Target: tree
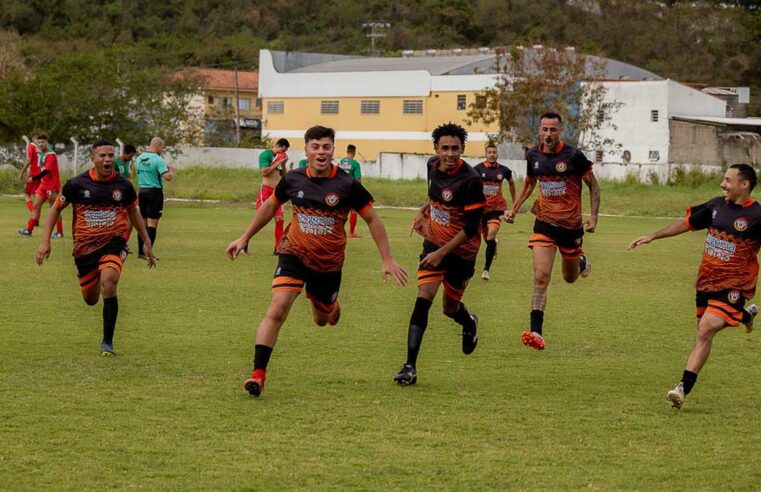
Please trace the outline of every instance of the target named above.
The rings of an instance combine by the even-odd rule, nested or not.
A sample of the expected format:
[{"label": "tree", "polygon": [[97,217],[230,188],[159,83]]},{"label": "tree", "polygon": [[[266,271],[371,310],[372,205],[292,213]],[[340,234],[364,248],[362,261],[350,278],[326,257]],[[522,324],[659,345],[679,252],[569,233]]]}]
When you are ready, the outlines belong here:
[{"label": "tree", "polygon": [[535,144],[536,132],[541,114],[547,111],[555,111],[563,115],[565,132],[568,141],[583,149],[612,151],[618,147],[615,142],[603,136],[601,130],[607,127],[615,128],[611,121],[611,115],[620,104],[605,97],[607,90],[602,82],[605,72],[604,64],[580,54],[569,48],[538,47],[534,48],[513,47],[497,49],[493,69],[498,74],[495,86],[482,92],[470,106],[467,115],[469,124],[497,124],[499,131],[495,140],[519,143],[527,147]]}]

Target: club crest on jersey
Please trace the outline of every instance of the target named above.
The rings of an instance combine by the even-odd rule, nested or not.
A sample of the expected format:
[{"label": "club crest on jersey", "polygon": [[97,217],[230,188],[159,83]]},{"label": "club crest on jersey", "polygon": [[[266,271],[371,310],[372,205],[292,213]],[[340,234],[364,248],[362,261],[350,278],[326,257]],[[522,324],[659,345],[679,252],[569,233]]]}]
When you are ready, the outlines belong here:
[{"label": "club crest on jersey", "polygon": [[740,291],[735,289],[730,291],[727,296],[728,301],[732,304],[736,303],[740,300],[741,296],[741,292]]},{"label": "club crest on jersey", "polygon": [[117,189],[113,191],[112,196],[113,199],[118,202],[121,201],[123,196],[121,191],[118,189]]},{"label": "club crest on jersey", "polygon": [[337,193],[333,192],[329,192],[325,197],[325,203],[329,206],[333,206],[337,205],[339,201],[339,197]]},{"label": "club crest on jersey", "polygon": [[557,172],[562,173],[566,171],[567,169],[567,164],[565,161],[561,161],[557,163],[556,162],[555,169]]},{"label": "club crest on jersey", "polygon": [[120,253],[120,257],[122,260],[122,261],[126,260],[128,253],[126,250],[122,250]]},{"label": "club crest on jersey", "polygon": [[740,217],[735,220],[733,225],[736,230],[741,232],[746,230],[748,227],[748,221],[745,217]]},{"label": "club crest on jersey", "polygon": [[61,203],[65,203],[66,201],[66,197],[64,195],[60,194],[58,197],[58,199]]},{"label": "club crest on jersey", "polygon": [[441,195],[443,200],[448,202],[452,200],[454,195],[454,194],[451,188],[446,188],[442,190]]}]

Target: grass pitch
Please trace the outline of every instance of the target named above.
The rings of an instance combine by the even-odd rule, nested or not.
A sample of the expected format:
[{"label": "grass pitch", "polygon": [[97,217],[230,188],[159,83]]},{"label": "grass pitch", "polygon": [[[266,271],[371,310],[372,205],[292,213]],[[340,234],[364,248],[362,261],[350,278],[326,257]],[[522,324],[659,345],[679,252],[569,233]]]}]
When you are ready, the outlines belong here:
[{"label": "grass pitch", "polygon": [[[540,353],[523,347],[518,336],[527,327],[532,273],[527,243],[532,221],[526,214],[502,230],[491,283],[474,278],[463,300],[481,320],[479,347],[471,357],[460,354],[459,327],[440,313],[439,300],[434,305],[419,362],[419,383],[412,387],[396,387],[391,380],[405,358],[407,324],[417,289],[380,283],[379,259],[364,225],[359,228],[366,238],[349,242],[341,295],[343,314],[338,327],[318,328],[311,323],[307,300],[297,300],[275,350],[264,395],[255,400],[241,388],[251,366],[254,331],[267,306],[273,268],[271,225],[252,241],[252,255],[230,263],[224,256],[225,245],[240,234],[254,211],[248,206],[167,206],[157,240],[158,269],[152,271],[131,255],[119,286],[120,311],[113,359],[98,358],[102,306],[86,307],[79,296],[69,237],[53,243],[51,259],[40,269],[33,261],[40,233],[30,240],[14,234],[27,218],[21,199],[0,198],[0,287],[3,293],[0,303],[0,485],[8,489],[81,489],[138,487],[148,489],[451,489],[757,489],[761,481],[758,451],[761,447],[761,383],[758,378],[759,336],[730,328],[716,338],[713,355],[680,413],[667,408],[665,392],[678,381],[692,345],[694,333],[693,285],[704,234],[689,234],[625,252],[629,239],[668,224],[667,219],[601,218],[598,232],[585,237],[593,274],[573,285],[563,284],[557,263],[544,324],[548,349]],[[409,211],[381,210],[397,258],[414,278],[421,239],[407,237]]]}]

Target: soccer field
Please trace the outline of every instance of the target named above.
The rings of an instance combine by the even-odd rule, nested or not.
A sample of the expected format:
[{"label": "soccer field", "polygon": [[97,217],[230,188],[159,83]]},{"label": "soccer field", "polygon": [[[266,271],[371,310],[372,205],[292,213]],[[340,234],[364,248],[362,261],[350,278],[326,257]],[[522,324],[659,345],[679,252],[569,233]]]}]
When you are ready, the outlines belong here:
[{"label": "soccer field", "polygon": [[263,396],[255,400],[241,387],[251,368],[254,331],[268,304],[270,283],[275,264],[271,225],[251,241],[251,256],[231,262],[223,255],[226,244],[241,233],[254,211],[246,206],[167,206],[157,236],[158,269],[150,270],[133,255],[128,259],[119,287],[120,310],[115,340],[116,358],[100,359],[101,306],[87,307],[81,299],[71,256],[70,209],[65,212],[67,238],[53,242],[53,253],[42,269],[33,262],[41,230],[31,240],[15,234],[28,217],[21,199],[0,198],[0,326],[0,489],[90,489],[138,487],[148,489],[373,489],[377,490],[552,489],[757,489],[761,483],[761,412],[761,380],[758,376],[759,332],[747,336],[741,328],[727,329],[716,338],[712,356],[680,413],[668,408],[664,394],[679,380],[694,338],[694,279],[705,233],[692,233],[626,252],[630,239],[670,223],[663,219],[601,218],[597,233],[585,237],[593,274],[574,285],[563,284],[557,262],[544,325],[548,349],[540,353],[523,347],[519,335],[527,327],[532,281],[530,253],[526,246],[533,218],[520,214],[516,224],[503,227],[490,283],[474,278],[463,300],[480,319],[479,346],[472,356],[461,355],[459,326],[441,314],[437,298],[418,364],[418,385],[398,388],[391,379],[405,359],[407,325],[416,295],[414,278],[421,239],[407,237],[411,211],[381,209],[395,255],[414,280],[405,288],[380,283],[379,258],[363,224],[364,239],[349,241],[341,294],[343,313],[338,327],[314,327],[305,298],[297,300],[274,352]]}]

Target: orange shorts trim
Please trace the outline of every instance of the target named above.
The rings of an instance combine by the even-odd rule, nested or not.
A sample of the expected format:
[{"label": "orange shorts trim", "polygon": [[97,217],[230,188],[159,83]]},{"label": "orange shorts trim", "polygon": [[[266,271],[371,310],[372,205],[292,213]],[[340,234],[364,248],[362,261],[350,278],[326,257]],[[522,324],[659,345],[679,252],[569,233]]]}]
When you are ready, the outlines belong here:
[{"label": "orange shorts trim", "polygon": [[319,301],[309,295],[306,296],[310,301],[315,309],[317,311],[325,317],[329,317],[335,311],[336,301],[330,304],[326,304]]},{"label": "orange shorts trim", "polygon": [[717,300],[709,299],[708,305],[703,314],[708,313],[712,314],[720,318],[730,326],[739,326],[742,322],[743,315],[742,311],[726,303]]},{"label": "orange shorts trim", "polygon": [[499,230],[501,225],[501,220],[499,219],[491,219],[487,221],[487,226],[492,226],[497,228],[497,230]]},{"label": "orange shorts trim", "polygon": [[292,277],[284,276],[274,277],[272,283],[272,292],[292,292],[301,293],[305,284],[304,280]]},{"label": "orange shorts trim", "polygon": [[531,249],[535,247],[540,247],[555,248],[560,251],[562,258],[571,260],[579,258],[583,252],[583,248],[580,246],[572,248],[563,247],[559,247],[556,241],[550,237],[539,233],[535,233],[531,235],[527,246]]},{"label": "orange shorts trim", "polygon": [[418,286],[426,284],[442,282],[444,280],[444,276],[445,272],[442,270],[419,270],[417,276],[417,284]]},{"label": "orange shorts trim", "polygon": [[92,287],[92,285],[96,283],[99,279],[100,274],[100,270],[93,270],[93,271],[84,276],[79,278],[80,289],[83,291],[87,290]]},{"label": "orange shorts trim", "polygon": [[451,298],[456,301],[460,302],[464,295],[465,289],[460,289],[455,287],[448,283],[449,282],[444,281],[444,291],[446,296]]},{"label": "orange shorts trim", "polygon": [[121,274],[124,261],[120,257],[116,255],[105,255],[100,258],[98,266],[98,272],[99,272],[107,268],[112,268]]}]

